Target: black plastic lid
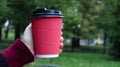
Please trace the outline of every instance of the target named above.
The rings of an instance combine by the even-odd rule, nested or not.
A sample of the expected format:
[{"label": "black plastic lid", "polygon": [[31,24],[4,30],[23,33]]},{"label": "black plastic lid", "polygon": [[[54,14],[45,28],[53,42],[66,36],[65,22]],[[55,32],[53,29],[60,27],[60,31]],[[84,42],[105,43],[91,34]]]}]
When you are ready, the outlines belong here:
[{"label": "black plastic lid", "polygon": [[55,10],[51,10],[44,8],[42,9],[37,9],[34,11],[33,12],[31,17],[33,18],[38,17],[63,17],[63,13],[62,15],[61,11]]}]

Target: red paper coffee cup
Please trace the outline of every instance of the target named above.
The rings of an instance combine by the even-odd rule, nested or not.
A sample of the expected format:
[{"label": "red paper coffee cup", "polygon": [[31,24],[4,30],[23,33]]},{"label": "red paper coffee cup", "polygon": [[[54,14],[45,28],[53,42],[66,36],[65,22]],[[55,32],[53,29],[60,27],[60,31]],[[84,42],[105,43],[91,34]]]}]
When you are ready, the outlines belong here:
[{"label": "red paper coffee cup", "polygon": [[39,9],[38,9],[33,12],[31,20],[32,24],[32,31],[33,41],[35,53],[38,58],[54,58],[59,56],[60,50],[60,39],[61,35],[62,23],[62,18],[63,16],[61,12],[56,10]]}]

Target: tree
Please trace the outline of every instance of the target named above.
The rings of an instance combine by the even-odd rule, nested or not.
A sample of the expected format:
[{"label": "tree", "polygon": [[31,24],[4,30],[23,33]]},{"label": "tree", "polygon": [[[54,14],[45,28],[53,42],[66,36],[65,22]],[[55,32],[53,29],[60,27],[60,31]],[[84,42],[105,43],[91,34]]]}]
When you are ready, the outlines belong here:
[{"label": "tree", "polygon": [[116,0],[110,0],[112,1],[106,0],[105,1],[101,1],[101,8],[102,8],[98,15],[98,18],[96,18],[95,23],[99,29],[99,30],[103,31],[104,35],[104,53],[106,53],[107,49],[108,46],[110,46],[106,44],[110,44],[112,37],[114,34],[113,32],[115,32],[114,28],[115,26],[115,22],[116,24],[115,20],[117,19],[115,19],[113,14],[116,9]]},{"label": "tree", "polygon": [[[82,39],[88,39],[88,41],[91,39],[95,38],[97,33],[98,33],[98,31],[97,27],[94,23],[94,21],[97,17],[97,13],[98,15],[100,8],[99,11],[97,7],[96,9],[96,0],[88,0],[90,1],[86,0],[80,0],[82,1],[77,1],[78,5],[76,6],[79,13],[81,13],[81,17],[78,18],[81,18],[81,21],[79,21],[78,26],[80,23],[81,26],[79,30],[80,35],[78,36]],[[89,45],[89,42],[88,43]]]},{"label": "tree", "polygon": [[11,18],[10,18],[14,25],[15,29],[15,39],[20,38],[21,30],[22,32],[25,27],[30,21],[29,18],[30,20],[30,16],[33,9],[35,9],[36,6],[35,5],[34,0],[29,1],[27,0],[16,0],[18,1],[14,0],[8,0],[8,6],[11,10],[10,14],[11,12]]},{"label": "tree", "polygon": [[[72,49],[72,51],[74,51],[73,47],[75,46],[79,47],[76,45],[80,45],[79,42],[81,38],[90,39],[94,38],[95,37],[97,32],[98,32],[96,25],[93,23],[96,17],[96,13],[97,14],[99,10],[98,10],[95,8],[96,0],[88,0],[90,1],[86,0],[78,1],[79,0],[74,0],[72,3],[75,5],[73,6],[72,6],[66,9],[66,13],[65,14],[66,16],[64,22],[65,23],[64,26],[64,35],[70,38],[72,38],[72,46],[73,44]],[[80,24],[80,28],[79,26]]]},{"label": "tree", "polygon": [[75,1],[70,2],[73,3],[71,5],[73,6],[69,6],[66,10],[64,20],[65,18],[64,23],[64,29],[63,29],[65,37],[64,35],[64,37],[72,39],[71,40],[71,50],[73,53],[74,49],[81,47],[80,46],[80,30],[82,17],[82,13],[78,11],[78,10],[77,6],[80,4],[76,2],[78,1],[73,0]]},{"label": "tree", "polygon": [[5,0],[1,0],[0,3],[0,10],[1,8],[0,13],[0,40],[1,42],[2,32],[2,26],[4,22],[8,19],[9,14],[8,11],[9,13],[9,8],[7,6],[7,1]]},{"label": "tree", "polygon": [[111,48],[111,52],[110,53],[113,58],[113,59],[118,60],[120,61],[120,48],[119,50],[120,46],[120,18],[119,20],[120,16],[120,11],[119,13],[120,9],[120,1],[118,0],[117,0],[116,5],[117,3],[116,8],[116,9],[114,13],[114,17],[116,18],[116,22],[114,28],[115,33],[114,34],[112,38],[113,38],[112,42],[113,40],[113,44]]}]

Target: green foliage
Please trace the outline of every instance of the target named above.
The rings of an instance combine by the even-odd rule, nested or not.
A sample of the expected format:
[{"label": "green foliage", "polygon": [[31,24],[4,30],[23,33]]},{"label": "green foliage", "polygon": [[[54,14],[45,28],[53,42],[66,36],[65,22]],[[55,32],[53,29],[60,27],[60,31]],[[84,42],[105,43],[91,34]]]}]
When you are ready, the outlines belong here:
[{"label": "green foliage", "polygon": [[1,22],[4,18],[5,20],[8,19],[9,14],[8,11],[9,13],[9,8],[7,6],[7,1],[5,0],[1,0],[0,3],[0,10],[1,8],[0,12],[0,23],[4,23],[2,22]]},{"label": "green foliage", "polygon": [[[74,37],[78,36],[76,37],[87,38],[93,38],[97,35],[94,35],[98,32],[95,24],[93,24],[93,22],[96,17],[97,10],[95,6],[95,0],[89,0],[91,1],[85,0],[79,1],[77,0],[73,2],[74,4],[74,6],[70,6],[66,9],[66,13],[63,15],[65,15],[64,20],[65,18],[64,23],[64,28],[63,30],[67,32],[70,32],[68,33],[72,36],[69,37]],[[75,33],[75,32],[72,31],[79,31]],[[75,27],[77,29],[72,29]],[[63,33],[66,35],[67,35],[67,33]],[[80,26],[80,27],[77,26],[81,25]],[[79,36],[78,34],[79,32]]]},{"label": "green foliage", "polygon": [[119,50],[120,46],[120,18],[119,20],[120,16],[120,11],[119,13],[120,9],[120,1],[118,0],[117,3],[116,9],[114,15],[115,13],[114,17],[115,15],[116,21],[114,29],[115,33],[113,36],[113,44],[111,48],[111,53],[110,51],[111,57],[112,55],[115,60],[119,60],[120,62],[120,48]]},{"label": "green foliage", "polygon": [[22,32],[23,30],[26,26],[26,24],[27,26],[29,22],[30,24],[30,16],[32,12],[35,8],[36,6],[34,0],[29,0],[31,1],[27,0],[16,0],[18,1],[14,0],[7,0],[8,2],[7,6],[8,6],[10,10],[9,14],[10,12],[10,18],[9,18],[11,21],[13,25],[18,25],[19,23],[19,27],[20,25]]},{"label": "green foliage", "polygon": [[96,24],[94,24],[95,19],[96,19],[98,14],[100,10],[101,9],[98,10],[99,7],[100,9],[100,6],[97,7],[96,2],[96,0],[88,0],[90,1],[86,0],[82,0],[81,2],[80,0],[80,5],[78,7],[79,10],[82,14],[82,22],[80,23],[81,25],[81,37],[83,38],[92,39],[90,38],[95,38],[98,32],[98,28],[97,28]]},{"label": "green foliage", "polygon": [[98,27],[102,29],[106,32],[108,32],[106,33],[110,35],[112,31],[113,33],[113,31],[115,24],[115,20],[116,20],[113,14],[115,12],[116,6],[116,0],[110,0],[112,1],[105,0],[107,1],[103,1],[103,7],[100,13],[98,18],[97,19],[96,23],[98,26]]},{"label": "green foliage", "polygon": [[[11,19],[16,20],[21,22],[22,20],[22,22],[28,20],[30,15],[32,11],[35,7],[35,4],[33,0],[30,1],[26,0],[16,0],[18,1],[12,0],[8,0],[8,6],[11,10],[12,14],[11,12]],[[19,22],[18,21],[18,23],[19,23]]]}]

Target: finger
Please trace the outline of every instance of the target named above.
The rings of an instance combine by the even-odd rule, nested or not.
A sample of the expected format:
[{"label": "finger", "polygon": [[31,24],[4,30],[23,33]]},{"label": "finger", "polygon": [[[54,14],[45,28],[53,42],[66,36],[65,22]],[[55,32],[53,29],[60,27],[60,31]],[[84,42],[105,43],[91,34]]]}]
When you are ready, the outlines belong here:
[{"label": "finger", "polygon": [[62,51],[64,50],[60,49],[60,53],[62,53]]},{"label": "finger", "polygon": [[63,33],[61,30],[61,35],[62,37]]},{"label": "finger", "polygon": [[61,50],[64,46],[64,45],[61,41],[60,46]]},{"label": "finger", "polygon": [[60,42],[64,42],[64,39],[61,35],[60,40]]},{"label": "finger", "polygon": [[27,26],[31,28],[31,23]]}]

